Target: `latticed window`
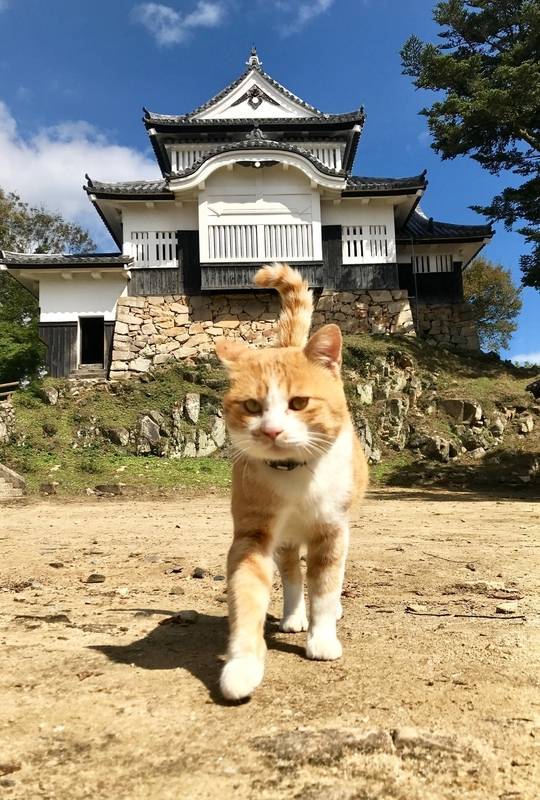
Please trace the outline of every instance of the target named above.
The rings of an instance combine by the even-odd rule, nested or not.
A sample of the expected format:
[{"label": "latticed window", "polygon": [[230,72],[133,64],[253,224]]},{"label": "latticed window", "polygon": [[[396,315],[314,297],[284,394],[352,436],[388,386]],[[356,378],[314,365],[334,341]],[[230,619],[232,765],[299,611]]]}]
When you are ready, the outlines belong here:
[{"label": "latticed window", "polygon": [[384,263],[393,259],[393,243],[389,238],[387,226],[383,224],[375,225],[349,226],[342,226],[343,264],[366,263]]},{"label": "latticed window", "polygon": [[449,272],[453,272],[453,258],[452,254],[423,254],[421,255],[416,255],[414,259],[414,269],[415,273],[420,274],[434,273]]},{"label": "latticed window", "polygon": [[134,259],[134,267],[176,267],[178,263],[177,254],[177,242],[176,231],[140,231],[131,233],[131,254]]},{"label": "latticed window", "polygon": [[227,261],[295,260],[310,260],[314,258],[313,229],[311,223],[293,223],[291,224],[232,224],[208,226],[208,254],[210,261],[222,262]]}]

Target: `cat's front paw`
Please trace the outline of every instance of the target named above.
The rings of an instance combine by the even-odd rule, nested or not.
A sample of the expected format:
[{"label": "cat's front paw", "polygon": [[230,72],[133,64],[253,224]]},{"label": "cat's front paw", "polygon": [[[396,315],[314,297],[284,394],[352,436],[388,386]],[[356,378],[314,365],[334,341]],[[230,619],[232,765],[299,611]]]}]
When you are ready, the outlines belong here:
[{"label": "cat's front paw", "polygon": [[249,697],[261,682],[264,674],[264,661],[253,655],[233,658],[226,663],[222,671],[220,681],[220,687],[223,695],[228,701],[240,700]]},{"label": "cat's front paw", "polygon": [[306,655],[309,659],[330,661],[339,659],[342,655],[342,646],[335,633],[313,632],[308,635],[306,650]]},{"label": "cat's front paw", "polygon": [[288,633],[295,633],[309,630],[308,629],[308,619],[304,611],[300,613],[297,613],[286,616],[281,619],[279,627],[280,631]]}]

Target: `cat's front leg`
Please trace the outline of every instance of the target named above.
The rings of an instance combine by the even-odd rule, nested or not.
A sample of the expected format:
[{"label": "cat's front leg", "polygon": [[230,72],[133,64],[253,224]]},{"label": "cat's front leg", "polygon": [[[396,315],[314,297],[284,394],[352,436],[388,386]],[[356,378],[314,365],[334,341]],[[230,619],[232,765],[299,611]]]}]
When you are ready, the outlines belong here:
[{"label": "cat's front leg", "polygon": [[305,604],[303,578],[300,563],[299,547],[283,545],[276,550],[274,557],[279,570],[283,589],[283,612],[280,624],[280,630],[284,632],[299,632],[308,630],[308,623]]},{"label": "cat's front leg", "polygon": [[340,599],[344,574],[344,568],[348,545],[348,525],[344,522],[339,525],[332,524],[320,525],[314,533],[308,547],[307,568],[307,577],[310,611],[310,615],[306,652],[308,658],[318,660],[336,660],[342,656],[342,647],[337,637],[336,624],[340,609]]},{"label": "cat's front leg", "polygon": [[263,529],[251,532],[237,531],[228,556],[228,598],[230,634],[227,661],[223,669],[220,680],[221,691],[226,699],[237,700],[249,697],[263,679],[266,648],[264,638],[264,626],[272,583],[273,570],[271,534]]}]

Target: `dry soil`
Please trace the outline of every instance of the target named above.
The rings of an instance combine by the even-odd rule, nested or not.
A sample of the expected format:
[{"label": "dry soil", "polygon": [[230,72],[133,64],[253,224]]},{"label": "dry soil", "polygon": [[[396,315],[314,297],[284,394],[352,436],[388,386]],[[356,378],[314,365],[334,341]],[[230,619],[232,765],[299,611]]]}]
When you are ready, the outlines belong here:
[{"label": "dry soil", "polygon": [[[339,626],[345,656],[337,663],[315,663],[304,659],[304,636],[278,632],[279,590],[276,582],[267,628],[268,654],[266,680],[249,703],[230,706],[221,701],[216,685],[226,643],[225,560],[231,529],[227,498],[217,495],[171,501],[95,500],[68,503],[40,502],[0,508],[0,797],[21,800],[99,798],[146,800],[221,798],[360,800],[464,800],[532,800],[539,796],[538,753],[540,718],[538,625],[540,505],[531,502],[442,493],[385,491],[371,494],[354,519],[343,603],[346,613]],[[507,615],[495,611],[502,601],[516,605]],[[174,622],[160,624],[181,611],[195,611]],[[86,582],[93,572],[105,577],[102,583]],[[197,566],[205,571],[204,578],[191,577]]]}]

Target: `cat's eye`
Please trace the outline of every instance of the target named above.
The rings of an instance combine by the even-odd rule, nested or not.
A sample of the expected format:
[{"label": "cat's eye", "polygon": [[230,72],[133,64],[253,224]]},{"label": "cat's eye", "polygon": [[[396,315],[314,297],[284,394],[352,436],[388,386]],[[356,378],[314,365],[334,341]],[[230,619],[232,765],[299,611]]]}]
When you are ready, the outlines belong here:
[{"label": "cat's eye", "polygon": [[290,399],[289,403],[289,407],[291,410],[300,411],[306,408],[309,401],[308,397],[297,396]]},{"label": "cat's eye", "polygon": [[262,406],[260,402],[254,399],[249,399],[243,402],[244,409],[251,414],[259,414],[262,410]]}]

